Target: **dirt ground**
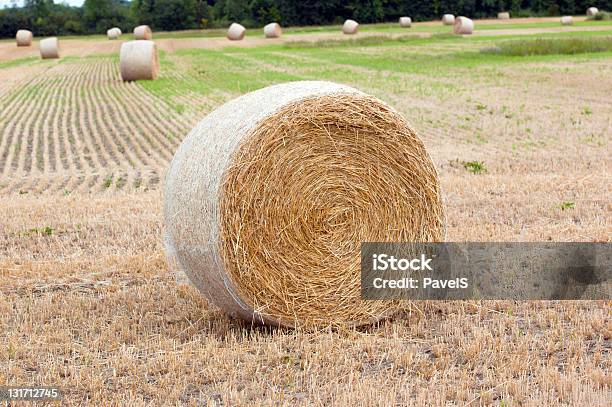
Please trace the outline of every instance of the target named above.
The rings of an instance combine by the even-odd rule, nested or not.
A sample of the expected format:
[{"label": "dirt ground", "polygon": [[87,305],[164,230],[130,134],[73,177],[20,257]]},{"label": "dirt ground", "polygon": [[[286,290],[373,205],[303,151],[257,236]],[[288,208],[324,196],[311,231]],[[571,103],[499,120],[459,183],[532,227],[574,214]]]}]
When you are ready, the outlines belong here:
[{"label": "dirt ground", "polygon": [[[162,186],[167,165],[179,143],[204,113],[237,94],[228,91],[210,96],[182,95],[186,110],[175,110],[161,94],[153,93],[136,83],[122,84],[113,58],[77,58],[65,62],[0,68],[0,385],[54,385],[66,390],[65,405],[444,405],[607,406],[612,398],[612,303],[603,301],[549,302],[419,302],[407,304],[404,312],[377,325],[353,330],[309,332],[254,327],[229,318],[207,304],[192,286],[177,283],[166,263],[162,245]],[[282,68],[244,53],[244,72],[307,75],[315,68],[341,72],[348,83],[380,97],[404,114],[422,137],[439,172],[445,200],[449,241],[611,241],[612,164],[609,146],[612,130],[612,63],[609,58],[573,59],[468,68],[440,76],[401,72],[326,61],[310,54],[286,55],[289,63]],[[66,54],[83,57],[117,51],[120,43],[66,40]],[[162,74],[163,83],[173,87],[193,72],[190,59],[172,56],[173,71]],[[171,50],[224,40],[160,40],[160,48]],[[0,43],[0,62],[26,57],[26,51]],[[485,162],[487,171],[473,175],[462,166],[463,161]],[[353,52],[383,52],[374,47]],[[289,37],[318,38],[316,33]],[[263,38],[243,42],[254,45]]]}]

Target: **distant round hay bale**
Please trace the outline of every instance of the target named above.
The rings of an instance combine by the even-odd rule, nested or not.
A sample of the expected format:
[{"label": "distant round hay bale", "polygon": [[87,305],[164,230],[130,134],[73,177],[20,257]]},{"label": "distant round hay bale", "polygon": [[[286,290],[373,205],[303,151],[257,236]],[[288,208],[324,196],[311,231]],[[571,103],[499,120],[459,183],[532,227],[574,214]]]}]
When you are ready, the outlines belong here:
[{"label": "distant round hay bale", "polygon": [[455,22],[455,16],[451,14],[444,14],[442,18],[443,25],[453,25]]},{"label": "distant round hay bale", "polygon": [[113,40],[118,39],[121,35],[122,33],[120,29],[116,27],[107,30],[107,37],[109,40]]},{"label": "distant round hay bale", "polygon": [[151,28],[147,25],[142,25],[135,27],[133,33],[135,41],[136,40],[151,40],[152,38],[152,32]]},{"label": "distant round hay bale", "polygon": [[473,33],[474,25],[472,20],[464,16],[460,16],[455,19],[455,22],[453,28],[453,33],[461,35],[468,35]]},{"label": "distant round hay bale", "polygon": [[573,17],[571,16],[562,16],[560,20],[561,24],[564,25],[572,25],[573,23]]},{"label": "distant round hay bale", "polygon": [[278,23],[274,22],[266,25],[263,30],[266,38],[278,38],[282,35],[282,31],[281,27]]},{"label": "distant round hay bale", "polygon": [[159,62],[156,44],[152,41],[146,40],[134,40],[123,43],[120,50],[120,73],[123,81],[148,80],[154,80],[157,76],[159,69]]},{"label": "distant round hay bale", "polygon": [[246,28],[240,24],[236,23],[232,23],[229,28],[227,33],[227,37],[228,39],[233,41],[242,40],[244,37],[246,32]]},{"label": "distant round hay bale", "polygon": [[21,29],[17,31],[16,36],[16,43],[18,47],[25,46],[31,46],[33,37],[32,31]]},{"label": "distant round hay bale", "polygon": [[355,326],[374,322],[395,312],[401,304],[391,301],[361,301],[360,296],[360,244],[369,241],[440,241],[444,234],[443,211],[438,176],[424,145],[402,116],[384,103],[353,88],[329,82],[305,81],[267,87],[230,101],[205,117],[182,142],[171,163],[166,180],[164,214],[166,250],[206,298],[229,314],[254,322],[285,326]]},{"label": "distant round hay bale", "polygon": [[411,27],[411,25],[412,21],[410,17],[400,17],[399,20],[400,27],[407,28]]},{"label": "distant round hay bale", "polygon": [[594,7],[589,7],[586,12],[586,15],[589,16],[593,16],[597,15],[599,11],[598,8]]},{"label": "distant round hay bale", "polygon": [[57,37],[52,37],[41,40],[39,43],[40,53],[42,59],[48,59],[59,58],[60,54],[60,48],[59,41]]},{"label": "distant round hay bale", "polygon": [[498,15],[498,19],[500,19],[505,20],[510,19],[510,13],[508,12],[499,12]]},{"label": "distant round hay bale", "polygon": [[358,30],[359,25],[356,21],[349,19],[347,19],[344,23],[342,28],[342,32],[345,34],[356,34]]}]

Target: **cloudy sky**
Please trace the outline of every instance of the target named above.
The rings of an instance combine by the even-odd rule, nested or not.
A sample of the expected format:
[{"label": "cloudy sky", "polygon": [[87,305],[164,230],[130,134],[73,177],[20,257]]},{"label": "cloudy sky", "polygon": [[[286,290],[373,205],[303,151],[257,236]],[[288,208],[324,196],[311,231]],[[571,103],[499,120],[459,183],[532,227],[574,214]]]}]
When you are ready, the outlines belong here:
[{"label": "cloudy sky", "polygon": [[[84,0],[54,0],[56,4],[57,3],[64,3],[75,6],[81,6]],[[6,6],[11,6],[13,2],[12,0],[0,0],[0,8],[4,8]],[[24,2],[24,0],[16,0],[16,2],[18,6],[22,6]]]}]

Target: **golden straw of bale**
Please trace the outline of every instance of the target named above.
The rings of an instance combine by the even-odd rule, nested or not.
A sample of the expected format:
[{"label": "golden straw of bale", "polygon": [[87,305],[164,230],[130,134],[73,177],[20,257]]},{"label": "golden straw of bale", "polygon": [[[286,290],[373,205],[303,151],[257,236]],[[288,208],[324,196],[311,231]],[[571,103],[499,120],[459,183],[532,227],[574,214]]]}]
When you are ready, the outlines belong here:
[{"label": "golden straw of bale", "polygon": [[453,28],[453,32],[456,34],[462,35],[473,34],[474,24],[472,20],[466,17],[461,16],[456,18]]},{"label": "golden straw of bale", "polygon": [[510,13],[508,12],[499,12],[498,15],[498,19],[500,19],[505,20],[510,19]]},{"label": "golden straw of bale", "polygon": [[135,40],[122,43],[120,51],[120,72],[123,81],[148,80],[152,80],[156,78],[159,70],[159,64],[156,44],[152,41],[146,40]]},{"label": "golden straw of bale", "polygon": [[572,25],[573,23],[573,17],[571,16],[562,16],[560,20],[561,24],[564,25]]},{"label": "golden straw of bale", "polygon": [[151,40],[152,38],[152,32],[151,28],[147,25],[142,25],[135,27],[133,33],[135,41],[136,40]]},{"label": "golden straw of bale", "polygon": [[598,8],[594,7],[589,7],[586,12],[586,15],[589,16],[593,16],[597,15],[599,11]]},{"label": "golden straw of bale", "polygon": [[246,28],[240,24],[236,23],[232,23],[229,28],[227,32],[227,37],[228,39],[233,41],[242,40],[244,37],[246,32]]},{"label": "golden straw of bale", "polygon": [[344,23],[342,28],[342,32],[345,34],[355,34],[357,33],[359,24],[355,21],[350,19],[347,19]]},{"label": "golden straw of bale", "polygon": [[442,21],[443,25],[453,25],[455,22],[455,16],[451,14],[445,14],[444,16],[443,14]]},{"label": "golden straw of bale", "polygon": [[57,37],[52,37],[41,40],[39,43],[40,53],[42,59],[48,59],[59,58],[60,54],[60,48],[59,41]]},{"label": "golden straw of bale", "polygon": [[277,23],[276,22],[265,25],[263,30],[266,38],[278,38],[282,35],[282,31],[281,26]]},{"label": "golden straw of bale", "polygon": [[412,22],[410,17],[400,17],[399,20],[400,27],[407,28],[411,27],[411,24]]},{"label": "golden straw of bale", "polygon": [[107,30],[107,36],[109,40],[113,40],[118,39],[121,35],[122,33],[120,29],[116,27]]},{"label": "golden straw of bale", "polygon": [[18,47],[25,46],[31,46],[33,37],[32,31],[26,30],[21,29],[17,31],[16,36],[16,43]]},{"label": "golden straw of bale", "polygon": [[394,301],[364,301],[360,299],[360,244],[369,241],[441,241],[444,236],[444,218],[438,177],[432,161],[419,137],[402,116],[384,103],[353,88],[329,82],[303,81],[272,86],[244,95],[221,106],[199,122],[178,148],[169,168],[165,189],[165,244],[167,250],[206,298],[229,314],[252,322],[291,327],[356,326],[374,322],[395,312],[402,304]]}]

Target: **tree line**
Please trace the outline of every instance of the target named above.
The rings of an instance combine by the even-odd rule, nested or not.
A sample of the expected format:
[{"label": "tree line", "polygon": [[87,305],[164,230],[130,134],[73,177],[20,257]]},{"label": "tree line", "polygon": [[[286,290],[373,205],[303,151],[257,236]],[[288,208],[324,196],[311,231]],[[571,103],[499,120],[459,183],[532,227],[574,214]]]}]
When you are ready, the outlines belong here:
[{"label": "tree line", "polygon": [[401,16],[410,16],[415,21],[438,19],[444,12],[476,18],[493,17],[500,11],[510,11],[514,17],[528,16],[580,15],[585,13],[587,7],[594,6],[604,10],[612,10],[612,0],[404,0],[172,0],[85,0],[83,7],[73,7],[63,4],[56,4],[51,0],[26,0],[24,7],[11,6],[0,10],[0,37],[13,37],[19,28],[29,29],[37,36],[95,34],[105,33],[108,28],[116,26],[128,33],[135,25],[148,24],[155,30],[171,31],[176,30],[226,27],[232,22],[239,22],[248,27],[259,27],[275,20],[283,26],[319,25],[340,23],[347,18],[352,18],[361,23],[395,21]]}]

